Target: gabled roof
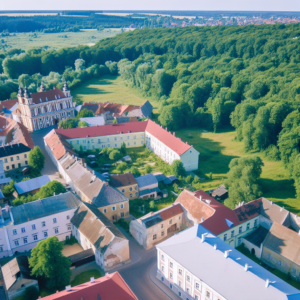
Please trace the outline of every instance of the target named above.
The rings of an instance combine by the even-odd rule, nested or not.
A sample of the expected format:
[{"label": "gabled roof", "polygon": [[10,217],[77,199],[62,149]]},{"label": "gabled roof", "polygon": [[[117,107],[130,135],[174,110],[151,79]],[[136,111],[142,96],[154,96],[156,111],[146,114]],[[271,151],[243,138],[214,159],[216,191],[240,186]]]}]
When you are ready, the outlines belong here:
[{"label": "gabled roof", "polygon": [[94,201],[93,202],[94,205],[99,208],[100,207],[104,207],[110,205],[119,203],[128,202],[129,200],[127,197],[118,190],[108,185],[105,185],[101,190],[101,191]]},{"label": "gabled roof", "polygon": [[132,185],[136,185],[137,183],[132,173],[127,173],[123,174],[111,174],[110,177],[110,185],[116,188],[126,186]]},{"label": "gabled roof", "polygon": [[0,101],[0,111],[4,110],[3,109],[3,108],[10,109],[16,104],[18,103],[18,99],[12,99],[10,100]]},{"label": "gabled roof", "polygon": [[154,175],[152,174],[147,174],[136,178],[136,181],[139,187],[140,188],[141,188],[154,184],[158,184],[158,182]]},{"label": "gabled roof", "polygon": [[20,195],[34,190],[39,189],[46,184],[51,181],[48,175],[44,175],[39,177],[30,179],[25,181],[22,181],[18,183],[15,183],[14,185],[18,194]]},{"label": "gabled roof", "polygon": [[141,110],[144,117],[150,117],[152,113],[153,108],[149,101],[148,100],[141,106]]},{"label": "gabled roof", "polygon": [[153,121],[149,119],[147,124],[146,131],[156,138],[168,147],[179,155],[181,155],[193,147],[185,143],[179,138],[174,135],[170,132],[160,126]]},{"label": "gabled roof", "polygon": [[31,96],[33,104],[38,104],[44,102],[52,101],[53,100],[57,100],[65,97],[64,92],[57,88],[54,88],[54,89],[36,93],[32,93]]},{"label": "gabled roof", "polygon": [[[179,233],[173,236],[156,246],[156,248],[162,251],[175,261],[218,293],[225,299],[237,300],[241,299],[246,300],[263,300],[268,299],[277,300],[300,299],[300,291],[290,285],[253,261],[214,235],[202,225],[198,224]],[[247,272],[244,270],[247,263],[250,267]],[[266,279],[270,281],[269,286],[266,288]],[[228,257],[225,257],[225,251],[229,250]],[[205,237],[202,243],[202,237],[203,233]],[[216,245],[216,250],[213,246]]]},{"label": "gabled roof", "polygon": [[75,209],[79,206],[81,202],[74,194],[70,192],[66,192],[66,193],[30,202],[17,206],[11,208],[11,212],[13,216],[14,221],[14,225],[20,224],[47,216],[55,214],[73,209]]},{"label": "gabled roof", "polygon": [[224,185],[221,185],[213,191],[211,195],[213,196],[211,197],[220,197],[226,194],[227,192],[228,194],[228,190],[225,187]]},{"label": "gabled roof", "polygon": [[265,239],[268,234],[269,230],[261,226],[258,227],[258,228],[245,237],[242,237],[246,240],[260,248],[262,243],[263,243]]},{"label": "gabled roof", "polygon": [[115,237],[126,239],[124,235],[120,231],[93,205],[86,203],[82,203],[80,207],[76,211],[70,222],[89,240],[89,242],[95,246],[95,248],[104,253],[109,245],[113,241]]},{"label": "gabled roof", "polygon": [[16,281],[21,277],[27,279],[31,279],[29,265],[28,260],[28,256],[19,256],[15,258],[14,258],[6,264],[2,266],[1,270],[2,270],[3,277],[5,284],[6,289],[9,290]]},{"label": "gabled roof", "polygon": [[300,237],[298,233],[276,222],[274,222],[265,240],[264,245],[267,248],[282,256],[300,266]]},{"label": "gabled roof", "polygon": [[71,288],[71,291],[64,290],[51,295],[47,296],[41,299],[48,300],[111,300],[139,300],[132,291],[118,272],[114,272],[116,273],[108,274],[108,273],[104,276],[95,280],[93,283],[87,282],[77,286]]},{"label": "gabled roof", "polygon": [[32,149],[22,143],[20,144],[15,144],[4,146],[0,146],[0,158],[8,156],[20,154],[29,152]]},{"label": "gabled roof", "polygon": [[87,127],[83,128],[63,129],[56,129],[55,132],[60,135],[66,139],[82,138],[89,137],[95,137],[102,136],[113,135],[131,132],[132,133],[144,132],[148,121],[143,121],[141,122],[133,122],[117,124],[113,124],[100,126]]}]

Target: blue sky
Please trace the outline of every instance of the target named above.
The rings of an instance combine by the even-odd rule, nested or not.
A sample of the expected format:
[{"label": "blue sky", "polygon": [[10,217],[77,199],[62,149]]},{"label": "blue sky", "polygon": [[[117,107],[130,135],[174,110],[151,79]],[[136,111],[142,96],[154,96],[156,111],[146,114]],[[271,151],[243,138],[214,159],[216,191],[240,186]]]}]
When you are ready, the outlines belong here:
[{"label": "blue sky", "polygon": [[300,11],[300,0],[110,0],[108,1],[98,0],[19,0],[0,0],[0,10],[72,10],[229,10],[274,11]]}]

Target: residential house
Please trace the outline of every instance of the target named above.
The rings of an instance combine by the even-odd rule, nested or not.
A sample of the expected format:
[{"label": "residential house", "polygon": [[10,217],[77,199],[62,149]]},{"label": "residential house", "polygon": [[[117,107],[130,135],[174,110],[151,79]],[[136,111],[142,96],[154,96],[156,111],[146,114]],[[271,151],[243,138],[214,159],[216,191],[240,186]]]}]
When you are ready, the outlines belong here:
[{"label": "residential house", "polygon": [[111,174],[110,177],[110,185],[115,188],[119,190],[121,192],[129,199],[135,199],[139,197],[139,190],[138,185],[132,173],[126,173],[124,174]]},{"label": "residential house", "polygon": [[3,279],[8,298],[10,300],[14,299],[21,296],[25,293],[26,288],[30,287],[34,287],[39,291],[38,281],[31,276],[31,271],[29,267],[28,256],[18,256],[2,266],[1,271],[2,271]]},{"label": "residential house", "polygon": [[152,212],[138,219],[130,221],[130,232],[132,236],[136,239],[136,241],[146,249],[148,249],[176,233],[182,228],[183,222],[183,210],[180,204],[177,204],[160,210],[156,212]]},{"label": "residential house", "polygon": [[198,300],[202,299],[223,300],[263,300],[268,299],[277,300],[300,299],[300,291],[290,285],[265,269],[217,237],[203,226],[198,224],[177,234],[157,245],[157,278],[168,287],[177,295],[186,300]]},{"label": "residential house", "polygon": [[18,107],[18,99],[9,99],[11,100],[0,101],[0,111],[4,116],[2,117],[7,118],[13,118],[13,115],[12,115]]},{"label": "residential house", "polygon": [[138,299],[126,283],[122,277],[118,272],[113,272],[115,273],[107,274],[100,278],[96,279],[92,277],[89,282],[72,287],[68,285],[65,290],[56,293],[42,298],[42,299],[47,300],[73,300],[77,299],[92,300],[92,299],[99,300],[110,300],[114,299],[131,300],[138,300]]},{"label": "residential house", "polygon": [[18,122],[23,124],[30,132],[58,124],[60,121],[70,117],[76,117],[74,112],[75,108],[73,104],[71,95],[66,81],[62,90],[55,88],[51,90],[46,90],[42,82],[39,92],[30,94],[26,87],[23,90],[20,86],[18,93],[18,108],[13,113],[13,118]]},{"label": "residential house", "polygon": [[225,187],[224,185],[220,185],[219,187],[212,191],[211,196],[217,199],[224,200],[228,197],[228,191]]},{"label": "residential house", "polygon": [[62,194],[23,204],[18,206],[12,207],[6,206],[0,210],[0,258],[6,256],[10,256],[16,252],[25,252],[30,250],[36,246],[39,241],[51,236],[56,236],[61,242],[69,238],[72,230],[70,221],[75,211],[81,202],[73,193],[68,192],[63,194]]},{"label": "residential house", "polygon": [[20,144],[14,144],[3,146],[0,147],[0,163],[2,160],[4,168],[6,171],[27,166],[28,166],[28,159],[29,153],[32,149],[22,143]]},{"label": "residential house", "polygon": [[129,249],[129,241],[124,236],[105,215],[101,212],[93,205],[86,203],[82,203],[75,213],[71,220],[72,225],[72,233],[76,238],[84,250],[93,249],[95,256],[96,263],[105,270],[108,270],[121,263],[124,263],[130,260]]},{"label": "residential house", "polygon": [[139,191],[139,197],[143,199],[153,198],[157,198],[159,192],[160,193],[161,192],[159,188],[158,187],[158,182],[156,178],[153,174],[147,174],[136,178],[136,181],[138,185]]},{"label": "residential house", "polygon": [[15,190],[16,190],[14,193],[15,197],[31,194],[35,194],[36,192],[40,190],[40,188],[47,184],[47,183],[51,181],[48,175],[44,175],[39,177],[30,179],[28,180],[19,182],[14,184]]},{"label": "residential house", "polygon": [[188,171],[198,169],[199,152],[179,138],[175,137],[175,133],[169,132],[151,120],[146,121],[133,122],[81,128],[65,129],[58,129],[53,131],[63,139],[65,144],[69,144],[68,147],[77,150],[83,149],[84,150],[102,149],[106,147],[120,148],[123,143],[125,143],[127,148],[140,147],[146,144],[147,147],[158,156],[171,165],[174,160],[181,160],[185,169]]}]

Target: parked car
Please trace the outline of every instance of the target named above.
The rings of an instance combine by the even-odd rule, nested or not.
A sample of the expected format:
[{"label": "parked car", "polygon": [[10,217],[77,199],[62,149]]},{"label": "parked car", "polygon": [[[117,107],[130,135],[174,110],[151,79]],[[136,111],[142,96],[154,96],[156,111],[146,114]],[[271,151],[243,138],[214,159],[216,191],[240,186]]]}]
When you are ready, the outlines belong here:
[{"label": "parked car", "polygon": [[22,169],[22,174],[25,175],[30,174],[30,167],[26,167]]}]

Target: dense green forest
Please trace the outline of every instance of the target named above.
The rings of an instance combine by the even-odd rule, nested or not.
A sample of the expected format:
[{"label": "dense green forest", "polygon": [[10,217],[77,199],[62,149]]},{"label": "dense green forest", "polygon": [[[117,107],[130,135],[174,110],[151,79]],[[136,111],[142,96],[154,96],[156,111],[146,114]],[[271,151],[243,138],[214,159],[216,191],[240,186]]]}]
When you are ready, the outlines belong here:
[{"label": "dense green forest", "polygon": [[[57,32],[78,30],[81,28],[90,28],[97,29],[100,27],[104,27],[108,28],[115,27],[128,27],[132,24],[145,24],[143,19],[127,17],[115,16],[91,13],[87,16],[78,16],[74,17],[65,15],[64,16],[56,15],[51,15],[47,16],[43,15],[27,16],[1,16],[0,25],[0,32],[4,31],[13,32],[31,32],[38,31],[42,30],[47,33],[52,32]],[[71,12],[67,14],[76,14],[76,12]]]},{"label": "dense green forest", "polygon": [[146,97],[158,100],[161,104],[159,120],[161,124],[171,130],[187,127],[203,127],[216,130],[225,126],[232,126],[237,130],[237,140],[243,140],[246,152],[264,151],[269,160],[281,160],[295,180],[297,193],[300,197],[300,156],[299,152],[300,134],[300,24],[281,25],[274,25],[227,27],[223,26],[207,27],[166,28],[137,30],[99,41],[95,46],[46,51],[32,50],[19,54],[2,55],[4,76],[3,85],[12,85],[11,79],[16,79],[25,74],[29,76],[49,76],[49,72],[55,72],[72,83],[74,72],[83,72],[79,66],[76,70],[69,69],[79,57],[86,68],[93,68],[103,65],[107,72],[117,72],[116,63],[120,74],[129,86],[137,89]]}]

